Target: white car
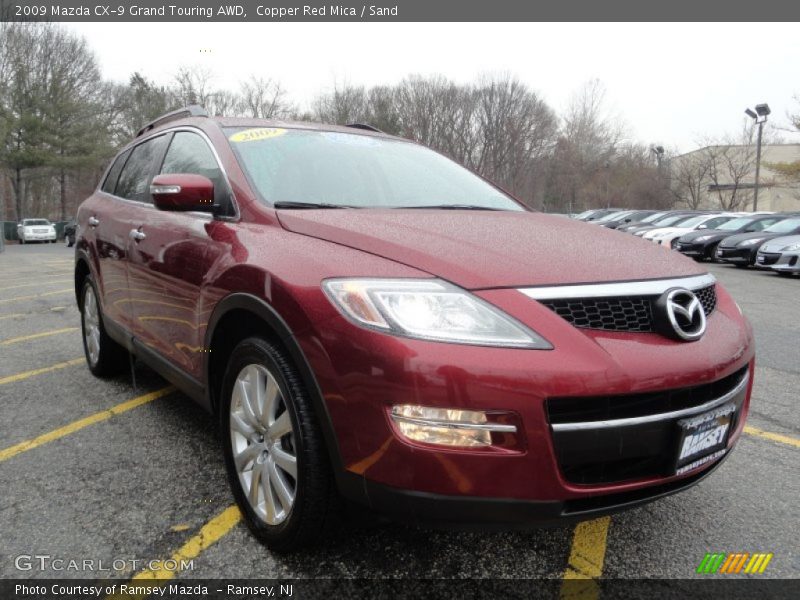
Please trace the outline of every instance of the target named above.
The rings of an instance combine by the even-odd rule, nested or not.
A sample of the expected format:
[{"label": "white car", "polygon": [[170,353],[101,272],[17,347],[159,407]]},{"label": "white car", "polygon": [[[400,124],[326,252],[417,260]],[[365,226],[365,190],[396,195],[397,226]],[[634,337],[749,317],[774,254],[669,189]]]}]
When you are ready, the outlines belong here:
[{"label": "white car", "polygon": [[17,225],[17,233],[21,244],[29,243],[34,241],[38,241],[56,243],[56,231],[55,226],[46,219],[23,219],[23,221]]},{"label": "white car", "polygon": [[718,226],[734,218],[739,215],[732,213],[726,213],[722,214],[702,214],[683,222],[679,226],[673,227],[667,227],[651,230],[645,233],[643,238],[665,247],[672,248],[673,242],[683,235],[695,230],[706,229],[714,229]]}]

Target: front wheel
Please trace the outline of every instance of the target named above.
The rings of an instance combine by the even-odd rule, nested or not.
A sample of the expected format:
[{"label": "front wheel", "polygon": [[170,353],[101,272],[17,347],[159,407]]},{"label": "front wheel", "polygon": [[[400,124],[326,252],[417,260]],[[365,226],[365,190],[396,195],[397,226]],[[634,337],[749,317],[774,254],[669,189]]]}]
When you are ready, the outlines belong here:
[{"label": "front wheel", "polygon": [[320,429],[308,394],[295,367],[283,349],[261,338],[248,338],[238,344],[231,353],[224,379],[220,410],[220,424],[226,468],[233,494],[249,528],[259,540],[275,551],[288,552],[309,544],[320,536],[334,498],[334,484]]},{"label": "front wheel", "polygon": [[121,372],[126,367],[127,354],[126,350],[109,337],[104,327],[102,314],[95,287],[91,278],[87,277],[84,283],[81,298],[81,321],[85,354],[90,371],[96,376],[103,377],[115,375]]}]

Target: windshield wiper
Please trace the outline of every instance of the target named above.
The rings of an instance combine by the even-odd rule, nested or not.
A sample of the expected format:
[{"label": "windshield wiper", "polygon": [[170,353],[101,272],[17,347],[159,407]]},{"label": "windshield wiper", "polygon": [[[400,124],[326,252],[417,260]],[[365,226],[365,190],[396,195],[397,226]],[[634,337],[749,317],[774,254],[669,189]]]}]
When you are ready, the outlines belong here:
[{"label": "windshield wiper", "polygon": [[506,210],[504,209],[484,206],[460,204],[443,204],[439,205],[429,205],[407,206],[397,206],[393,208],[408,209],[428,209],[451,210],[476,210],[499,211]]},{"label": "windshield wiper", "polygon": [[273,204],[273,208],[280,209],[333,209],[356,208],[352,206],[327,203],[299,202],[301,201],[278,201]]}]

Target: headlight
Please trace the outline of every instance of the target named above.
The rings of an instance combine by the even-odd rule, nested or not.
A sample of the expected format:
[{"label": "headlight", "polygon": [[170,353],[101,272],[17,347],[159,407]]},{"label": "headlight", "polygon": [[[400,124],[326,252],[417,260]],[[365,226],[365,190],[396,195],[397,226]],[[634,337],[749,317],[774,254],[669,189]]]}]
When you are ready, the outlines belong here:
[{"label": "headlight", "polygon": [[707,241],[713,237],[712,235],[704,235],[702,236],[696,237],[694,241],[697,242],[702,242]]},{"label": "headlight", "polygon": [[792,244],[788,246],[781,248],[781,251],[793,251],[800,250],[800,243],[796,243],[798,244]]},{"label": "headlight", "polygon": [[738,246],[741,247],[745,247],[754,245],[763,242],[763,238],[759,238],[755,239],[751,239],[745,240],[739,243]]},{"label": "headlight", "polygon": [[435,279],[393,279],[389,280],[367,279],[331,279],[323,282],[323,288],[330,300],[348,318],[361,326],[403,336],[427,340],[477,345],[537,349],[552,349],[552,345],[534,332],[501,311],[466,291],[446,282]]}]

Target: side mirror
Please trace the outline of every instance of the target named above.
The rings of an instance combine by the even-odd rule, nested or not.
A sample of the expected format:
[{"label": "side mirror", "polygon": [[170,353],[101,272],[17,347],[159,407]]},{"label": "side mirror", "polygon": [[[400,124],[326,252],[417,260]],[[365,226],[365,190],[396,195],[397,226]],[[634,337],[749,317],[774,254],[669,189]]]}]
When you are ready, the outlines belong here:
[{"label": "side mirror", "polygon": [[193,211],[214,212],[215,208],[214,199],[214,186],[212,181],[205,176],[193,174],[161,174],[154,178],[150,186],[150,192],[156,207],[161,210],[170,211]]}]

